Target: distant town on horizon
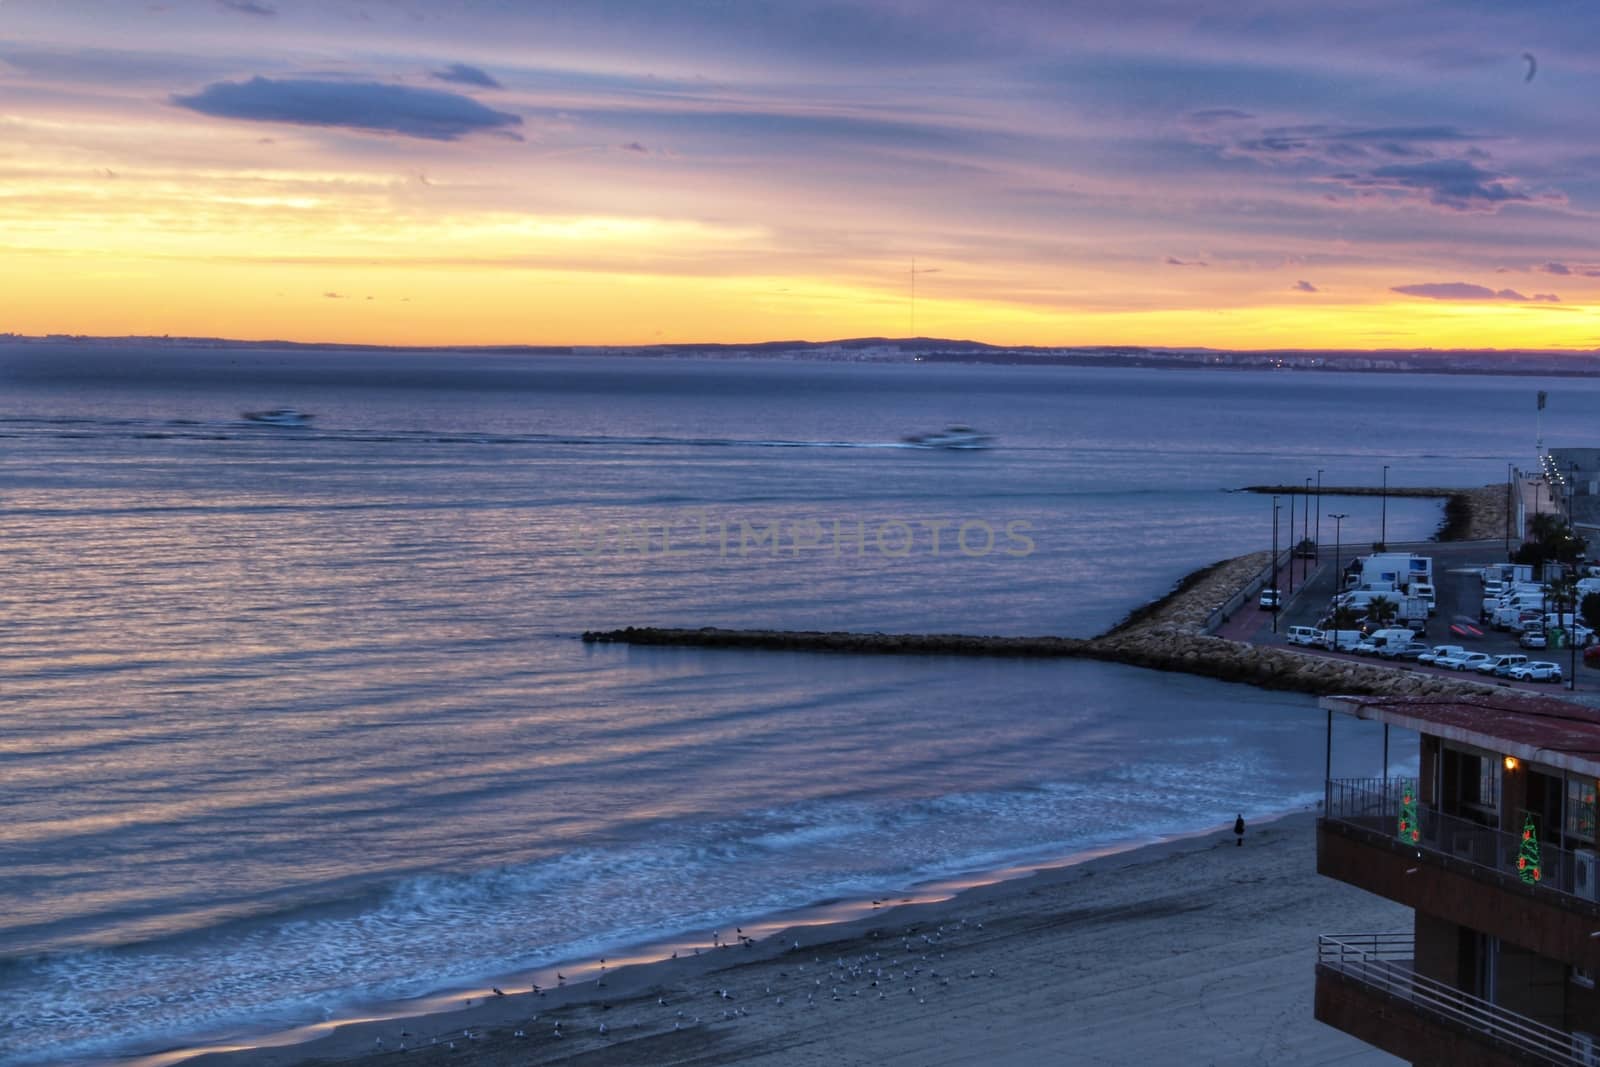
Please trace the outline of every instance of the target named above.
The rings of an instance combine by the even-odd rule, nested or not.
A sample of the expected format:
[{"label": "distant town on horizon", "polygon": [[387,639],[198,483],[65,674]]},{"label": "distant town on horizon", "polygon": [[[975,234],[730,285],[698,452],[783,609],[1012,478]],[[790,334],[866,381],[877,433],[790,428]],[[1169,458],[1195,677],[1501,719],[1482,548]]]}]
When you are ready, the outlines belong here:
[{"label": "distant town on horizon", "polygon": [[349,343],[159,336],[26,335],[0,332],[0,344],[183,348],[187,349],[436,352],[499,354],[775,360],[870,363],[920,362],[1006,365],[1309,370],[1339,372],[1488,374],[1499,375],[1600,376],[1600,350],[1427,349],[1223,349],[1200,347],[1104,345],[1008,346],[963,339],[866,337],[825,341],[781,340],[746,343],[670,343],[646,345],[541,345],[535,344],[399,346]]}]

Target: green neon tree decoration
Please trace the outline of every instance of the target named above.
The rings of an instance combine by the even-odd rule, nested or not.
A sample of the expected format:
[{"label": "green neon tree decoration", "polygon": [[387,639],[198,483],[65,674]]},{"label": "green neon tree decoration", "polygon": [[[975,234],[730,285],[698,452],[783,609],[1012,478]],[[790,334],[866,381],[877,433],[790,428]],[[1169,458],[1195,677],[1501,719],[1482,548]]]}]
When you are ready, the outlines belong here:
[{"label": "green neon tree decoration", "polygon": [[1526,813],[1522,834],[1522,838],[1517,865],[1521,879],[1525,883],[1531,885],[1538,883],[1542,877],[1540,858],[1540,845],[1534,820],[1531,813]]},{"label": "green neon tree decoration", "polygon": [[1416,782],[1413,780],[1401,779],[1402,798],[1398,826],[1398,838],[1408,844],[1414,844],[1420,840],[1420,831],[1417,814]]}]

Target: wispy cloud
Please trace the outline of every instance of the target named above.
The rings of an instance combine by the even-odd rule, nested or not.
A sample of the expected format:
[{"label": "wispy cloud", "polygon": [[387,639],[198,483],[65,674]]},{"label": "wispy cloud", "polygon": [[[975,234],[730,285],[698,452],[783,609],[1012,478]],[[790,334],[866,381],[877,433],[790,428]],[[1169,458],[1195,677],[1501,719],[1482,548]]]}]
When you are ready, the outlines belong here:
[{"label": "wispy cloud", "polygon": [[501,83],[480,68],[459,62],[452,64],[441,70],[431,72],[431,76],[440,81],[492,89],[502,89]]},{"label": "wispy cloud", "polygon": [[254,78],[247,82],[218,82],[192,95],[174,95],[172,103],[213,117],[381,132],[434,141],[453,141],[480,131],[516,136],[510,129],[522,125],[520,116],[491,109],[466,96],[441,90],[368,82]]},{"label": "wispy cloud", "polygon": [[1319,291],[1318,288],[1308,281],[1304,280],[1297,280],[1291,288],[1295,291],[1310,293],[1315,293]]},{"label": "wispy cloud", "polygon": [[1532,202],[1535,198],[1519,188],[1511,178],[1484,170],[1467,159],[1442,159],[1410,164],[1398,164],[1376,168],[1364,174],[1335,175],[1335,179],[1352,188],[1385,190],[1420,195],[1429,203],[1455,211],[1492,212],[1509,203]]},{"label": "wispy cloud", "polygon": [[274,17],[278,13],[275,7],[257,0],[216,0],[217,6],[223,11],[257,17]]},{"label": "wispy cloud", "polygon": [[1461,282],[1425,283],[1392,287],[1390,291],[1406,295],[1438,300],[1540,302],[1558,303],[1560,299],[1556,294],[1535,294],[1530,297],[1512,289],[1495,290],[1484,286]]}]

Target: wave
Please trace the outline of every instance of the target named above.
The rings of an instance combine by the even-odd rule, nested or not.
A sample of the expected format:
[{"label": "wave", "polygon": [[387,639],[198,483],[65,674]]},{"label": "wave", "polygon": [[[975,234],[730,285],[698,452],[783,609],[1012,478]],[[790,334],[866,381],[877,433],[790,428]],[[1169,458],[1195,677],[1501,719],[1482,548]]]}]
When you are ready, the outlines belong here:
[{"label": "wave", "polygon": [[[0,1028],[0,1046],[21,1051],[17,1064],[152,1052],[185,1041],[264,1033],[383,1004],[520,976],[629,946],[689,937],[828,900],[868,899],[931,880],[1206,828],[1220,819],[1221,801],[1179,774],[1172,778],[1180,807],[1150,801],[1149,782],[1060,783],[925,797],[892,805],[840,799],[758,811],[738,817],[614,828],[608,842],[480,871],[430,870],[378,887],[355,887],[346,899],[319,901],[149,941],[6,961],[0,968],[0,997],[8,1006]],[[1260,793],[1251,811],[1282,808],[1282,797]]]},{"label": "wave", "polygon": [[926,447],[902,441],[860,441],[825,439],[781,439],[687,436],[529,433],[346,428],[277,427],[241,420],[205,422],[190,419],[146,420],[116,418],[0,416],[0,429],[6,437],[54,437],[60,439],[106,438],[256,442],[277,441],[296,445],[337,442],[491,446],[621,446],[640,447],[822,449],[883,449],[929,451]]}]

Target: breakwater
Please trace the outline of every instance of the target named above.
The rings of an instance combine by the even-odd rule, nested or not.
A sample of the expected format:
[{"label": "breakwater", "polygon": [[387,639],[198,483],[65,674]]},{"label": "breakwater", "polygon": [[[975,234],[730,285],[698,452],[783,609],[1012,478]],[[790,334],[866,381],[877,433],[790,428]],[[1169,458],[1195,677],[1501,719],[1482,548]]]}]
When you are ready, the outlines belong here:
[{"label": "breakwater", "polygon": [[[1444,500],[1444,522],[1433,539],[1441,542],[1501,539],[1506,534],[1510,495],[1506,484],[1495,484],[1477,488],[1414,487],[1324,486],[1319,491],[1321,496],[1335,497],[1342,496],[1437,498]],[[1305,495],[1304,485],[1261,485],[1243,487],[1242,492],[1277,495]]]},{"label": "breakwater", "polygon": [[1085,658],[1198,675],[1270,688],[1317,694],[1424,696],[1493,691],[1491,687],[1467,680],[1283,647],[1261,646],[1216,637],[1204,632],[1208,619],[1265,566],[1269,553],[1258,552],[1213,564],[1189,575],[1168,595],[1133,612],[1117,626],[1095,638],[981,636],[957,634],[897,634],[820,631],[749,630],[637,627],[583,633],[584,642],[866,654]]},{"label": "breakwater", "polygon": [[[741,630],[638,627],[583,633],[584,642],[865,654],[1086,658],[1319,695],[1437,696],[1492,692],[1496,687],[1408,668],[1277,646],[1263,646],[1217,637],[1207,632],[1208,623],[1268,566],[1270,552],[1261,551],[1213,563],[1186,576],[1164,597],[1136,609],[1110,630],[1094,638],[988,636],[959,634],[897,634],[826,631]],[[1445,497],[1454,502],[1458,539],[1493,539],[1502,531],[1483,532],[1505,517],[1504,486],[1476,489],[1390,489],[1396,495]],[[1377,495],[1381,490],[1324,488],[1324,494]],[[1287,488],[1264,486],[1245,491],[1288,492]]]}]

